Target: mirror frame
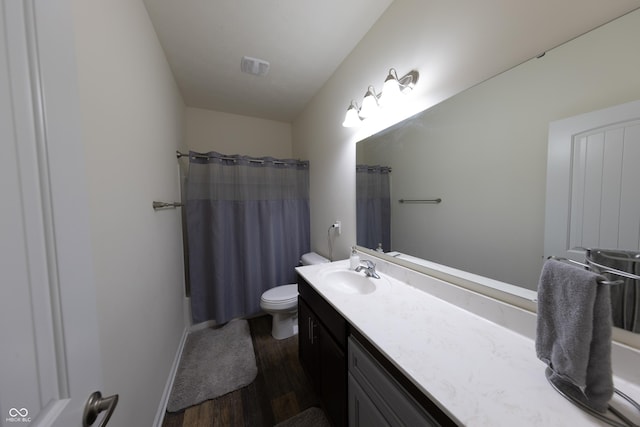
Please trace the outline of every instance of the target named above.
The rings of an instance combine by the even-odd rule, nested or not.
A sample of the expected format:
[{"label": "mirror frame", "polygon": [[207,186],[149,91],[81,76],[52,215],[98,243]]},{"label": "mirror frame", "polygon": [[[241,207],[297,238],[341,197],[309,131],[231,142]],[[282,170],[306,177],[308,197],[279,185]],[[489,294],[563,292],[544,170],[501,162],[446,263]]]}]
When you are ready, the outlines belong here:
[{"label": "mirror frame", "polygon": [[357,250],[368,255],[377,257],[383,260],[438,279],[492,298],[499,301],[512,305],[532,313],[537,313],[537,293],[531,290],[476,274],[426,260],[424,260],[426,265],[416,263],[357,245]]}]

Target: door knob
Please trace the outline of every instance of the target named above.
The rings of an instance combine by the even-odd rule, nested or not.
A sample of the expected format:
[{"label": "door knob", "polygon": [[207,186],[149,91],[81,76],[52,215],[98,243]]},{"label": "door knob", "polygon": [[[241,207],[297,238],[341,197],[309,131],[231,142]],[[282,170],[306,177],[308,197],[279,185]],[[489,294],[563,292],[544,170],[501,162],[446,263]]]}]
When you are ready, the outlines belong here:
[{"label": "door knob", "polygon": [[83,427],[89,427],[95,422],[100,412],[107,411],[107,412],[99,427],[105,427],[114,411],[118,401],[118,394],[103,398],[101,392],[97,391],[90,395],[85,405],[83,417]]}]

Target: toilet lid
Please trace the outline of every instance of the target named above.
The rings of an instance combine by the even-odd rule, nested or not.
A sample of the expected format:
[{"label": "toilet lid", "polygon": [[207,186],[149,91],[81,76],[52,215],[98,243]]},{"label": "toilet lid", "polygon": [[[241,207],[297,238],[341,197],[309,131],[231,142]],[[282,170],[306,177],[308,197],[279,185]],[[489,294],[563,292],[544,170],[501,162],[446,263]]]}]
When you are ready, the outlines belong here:
[{"label": "toilet lid", "polygon": [[263,301],[279,303],[289,302],[297,300],[298,295],[297,284],[292,284],[288,285],[277,286],[268,290],[262,294],[262,299]]}]

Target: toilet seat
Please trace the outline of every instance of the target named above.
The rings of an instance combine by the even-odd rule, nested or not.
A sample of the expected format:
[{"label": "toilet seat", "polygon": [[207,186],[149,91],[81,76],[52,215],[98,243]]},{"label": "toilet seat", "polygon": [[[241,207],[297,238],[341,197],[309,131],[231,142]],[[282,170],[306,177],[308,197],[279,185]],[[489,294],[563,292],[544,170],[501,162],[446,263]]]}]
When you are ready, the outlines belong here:
[{"label": "toilet seat", "polygon": [[297,284],[292,284],[290,285],[286,285],[278,286],[268,290],[262,294],[261,301],[261,305],[263,309],[283,310],[297,307],[298,295]]}]

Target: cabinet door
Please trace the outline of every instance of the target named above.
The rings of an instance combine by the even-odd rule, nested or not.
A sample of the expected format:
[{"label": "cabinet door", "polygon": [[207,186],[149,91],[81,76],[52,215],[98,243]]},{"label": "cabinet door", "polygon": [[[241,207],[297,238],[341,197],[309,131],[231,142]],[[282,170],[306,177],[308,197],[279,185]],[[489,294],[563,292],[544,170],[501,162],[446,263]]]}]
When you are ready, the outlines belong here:
[{"label": "cabinet door", "polygon": [[299,334],[299,358],[302,366],[311,382],[314,389],[318,389],[320,374],[320,366],[318,336],[318,325],[310,309],[303,299],[299,297],[298,310]]},{"label": "cabinet door", "polygon": [[347,363],[345,353],[339,346],[326,329],[320,324],[318,327],[320,350],[320,360],[322,372],[320,379],[320,390],[321,398],[324,403],[327,414],[330,420],[334,426],[347,426]]},{"label": "cabinet door", "polygon": [[[359,390],[366,395],[378,412],[393,426],[441,426],[456,425],[449,418],[445,419],[443,425],[435,420],[429,412],[418,403],[396,379],[355,339],[349,337],[349,385],[350,389],[356,382]],[[349,403],[354,404],[350,392]],[[355,410],[349,407],[350,414]]]},{"label": "cabinet door", "polygon": [[359,385],[357,381],[349,373],[348,381],[349,415],[349,427],[366,427],[389,426],[390,425],[375,405],[369,398]]}]

